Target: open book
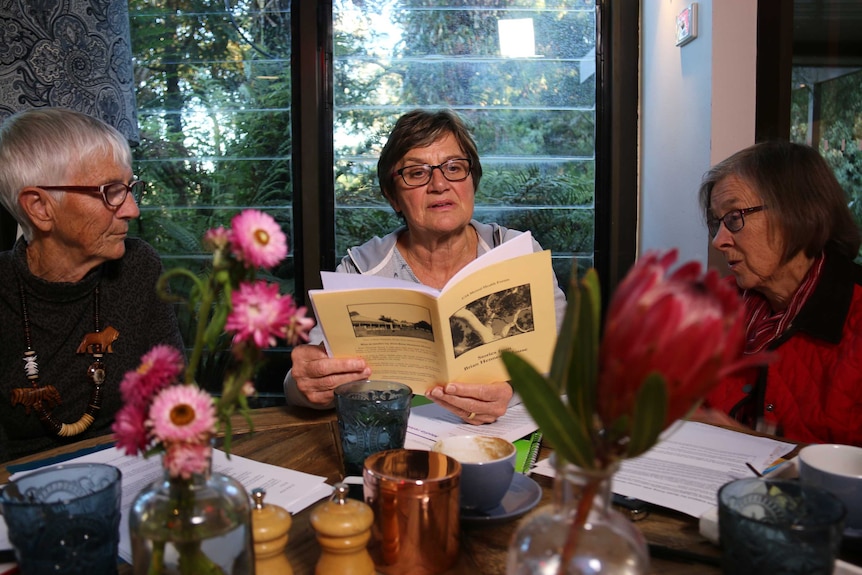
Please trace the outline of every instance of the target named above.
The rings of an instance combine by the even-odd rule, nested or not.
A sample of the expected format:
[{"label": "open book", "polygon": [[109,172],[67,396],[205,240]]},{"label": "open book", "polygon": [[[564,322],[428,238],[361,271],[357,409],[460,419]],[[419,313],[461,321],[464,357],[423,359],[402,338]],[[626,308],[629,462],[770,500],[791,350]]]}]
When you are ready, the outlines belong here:
[{"label": "open book", "polygon": [[434,385],[448,382],[481,383],[508,380],[508,374],[500,357],[502,350],[516,351],[542,372],[548,372],[557,333],[550,251],[533,252],[531,234],[524,233],[482,255],[460,271],[439,291],[415,282],[367,275],[322,272],[323,290],[310,290],[309,294],[329,354],[334,357],[363,357],[371,367],[374,378],[398,381],[408,385],[419,395]]}]

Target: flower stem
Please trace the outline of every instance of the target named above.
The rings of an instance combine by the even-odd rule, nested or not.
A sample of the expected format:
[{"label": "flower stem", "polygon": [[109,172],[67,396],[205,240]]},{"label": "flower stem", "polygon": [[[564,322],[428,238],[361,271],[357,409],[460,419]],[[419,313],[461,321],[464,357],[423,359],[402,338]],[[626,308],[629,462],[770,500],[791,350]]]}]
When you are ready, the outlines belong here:
[{"label": "flower stem", "polygon": [[209,288],[213,286],[203,286],[201,299],[198,314],[194,345],[188,367],[185,372],[185,383],[190,384],[195,383],[196,371],[200,361],[203,351],[205,335],[210,317],[210,313],[215,297],[215,290]]},{"label": "flower stem", "polygon": [[558,575],[565,575],[569,564],[578,546],[581,534],[591,511],[594,499],[598,491],[601,481],[600,479],[591,479],[584,484],[573,521],[568,532],[562,552],[558,571]]},{"label": "flower stem", "polygon": [[164,570],[164,556],[165,542],[161,541],[153,541],[153,548],[151,560],[147,571],[148,575],[161,575]]}]

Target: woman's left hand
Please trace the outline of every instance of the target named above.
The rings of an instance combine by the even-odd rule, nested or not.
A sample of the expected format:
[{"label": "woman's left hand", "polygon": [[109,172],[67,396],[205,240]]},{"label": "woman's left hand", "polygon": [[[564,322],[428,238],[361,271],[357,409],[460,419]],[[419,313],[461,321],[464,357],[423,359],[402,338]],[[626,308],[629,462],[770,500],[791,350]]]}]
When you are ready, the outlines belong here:
[{"label": "woman's left hand", "polygon": [[475,425],[479,425],[493,422],[506,413],[509,402],[513,395],[513,388],[506,382],[496,382],[485,384],[469,384],[452,382],[445,385],[436,386],[426,391],[425,396],[429,399],[457,415],[467,422]]}]

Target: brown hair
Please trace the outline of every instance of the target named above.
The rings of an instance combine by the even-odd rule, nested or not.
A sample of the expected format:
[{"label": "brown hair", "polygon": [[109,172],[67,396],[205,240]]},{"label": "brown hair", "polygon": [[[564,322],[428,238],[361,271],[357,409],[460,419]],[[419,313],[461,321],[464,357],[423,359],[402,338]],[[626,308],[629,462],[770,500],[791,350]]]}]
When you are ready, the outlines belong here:
[{"label": "brown hair", "polygon": [[403,114],[397,121],[381,153],[378,163],[378,178],[382,193],[391,200],[394,189],[394,169],[398,162],[413,148],[426,147],[448,134],[453,135],[468,158],[472,159],[472,173],[475,192],[478,188],[482,173],[482,168],[475,142],[463,120],[454,112],[450,110],[430,111],[419,109]]},{"label": "brown hair", "polygon": [[784,249],[782,261],[787,262],[802,250],[809,257],[814,257],[828,247],[851,259],[855,259],[862,241],[859,230],[848,207],[848,198],[828,164],[816,150],[805,145],[783,141],[770,141],[756,144],[734,154],[716,165],[705,174],[699,190],[700,203],[706,219],[721,215],[711,213],[710,206],[712,189],[722,180],[730,176],[736,176],[751,186],[768,208],[764,213],[781,233]]}]

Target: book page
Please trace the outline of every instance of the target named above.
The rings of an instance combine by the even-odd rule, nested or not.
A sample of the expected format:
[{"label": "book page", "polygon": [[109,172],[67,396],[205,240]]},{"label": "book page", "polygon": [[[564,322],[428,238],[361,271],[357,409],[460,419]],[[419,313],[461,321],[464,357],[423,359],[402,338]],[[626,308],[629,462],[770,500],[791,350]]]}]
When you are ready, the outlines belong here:
[{"label": "book page", "polygon": [[550,250],[524,255],[492,264],[448,287],[438,300],[443,330],[444,348],[449,355],[446,359],[448,381],[471,383],[483,383],[509,380],[509,375],[500,357],[503,350],[517,353],[530,362],[541,374],[549,371],[557,334],[553,286],[553,275]]},{"label": "book page", "polygon": [[375,289],[360,289],[333,291],[327,290],[311,290],[309,294],[325,338],[328,351],[332,357],[363,357],[371,368],[373,378],[400,382],[410,386],[414,393],[421,394],[436,382],[445,381],[445,366],[441,360],[443,341],[440,335],[444,328],[440,322],[436,299],[430,295],[412,290],[385,288]]},{"label": "book page", "polygon": [[495,247],[468,264],[454,275],[440,291],[441,293],[445,292],[468,276],[474,273],[480,269],[506,260],[510,260],[516,257],[533,253],[532,234],[527,231]]}]

